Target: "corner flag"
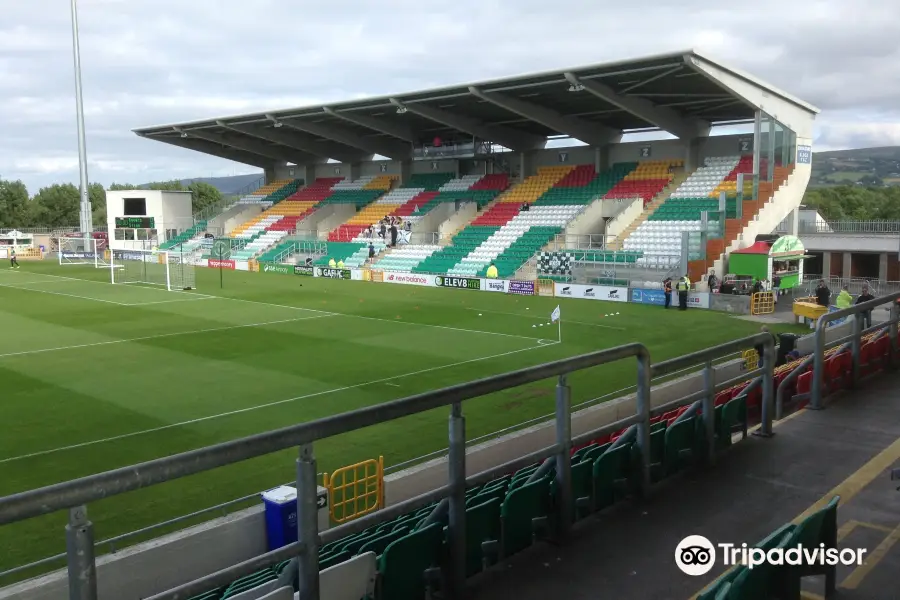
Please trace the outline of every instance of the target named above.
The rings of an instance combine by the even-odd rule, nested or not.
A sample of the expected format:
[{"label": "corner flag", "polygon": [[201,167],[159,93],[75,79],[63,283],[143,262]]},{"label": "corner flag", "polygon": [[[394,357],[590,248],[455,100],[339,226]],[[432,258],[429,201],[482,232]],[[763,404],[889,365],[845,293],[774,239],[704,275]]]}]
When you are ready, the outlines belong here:
[{"label": "corner flag", "polygon": [[555,322],[559,320],[561,315],[560,314],[560,308],[558,305],[553,311],[551,314],[551,322]]}]

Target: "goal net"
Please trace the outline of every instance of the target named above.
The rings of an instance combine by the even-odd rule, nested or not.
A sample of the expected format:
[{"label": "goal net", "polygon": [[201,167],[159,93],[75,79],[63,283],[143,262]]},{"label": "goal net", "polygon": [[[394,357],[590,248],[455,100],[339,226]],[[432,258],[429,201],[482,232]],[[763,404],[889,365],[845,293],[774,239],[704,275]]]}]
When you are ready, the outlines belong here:
[{"label": "goal net", "polygon": [[166,250],[142,250],[138,249],[120,250],[111,250],[110,266],[112,284],[139,284],[160,286],[170,291],[190,290],[195,288],[195,268],[190,259],[191,254],[183,254],[179,247]]},{"label": "goal net", "polygon": [[57,252],[60,265],[90,265],[96,268],[103,268],[108,266],[108,260],[107,244],[105,239],[96,239],[88,237],[60,237],[57,241],[58,247]]}]

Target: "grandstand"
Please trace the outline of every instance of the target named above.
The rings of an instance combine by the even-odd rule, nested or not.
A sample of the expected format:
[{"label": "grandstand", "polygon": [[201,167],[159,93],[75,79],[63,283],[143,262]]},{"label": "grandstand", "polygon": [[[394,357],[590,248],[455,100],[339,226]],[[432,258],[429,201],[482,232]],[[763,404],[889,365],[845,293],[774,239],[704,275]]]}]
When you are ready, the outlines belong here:
[{"label": "grandstand", "polygon": [[[215,411],[236,416],[236,424],[193,431],[209,414],[179,404],[179,388],[164,399],[176,416],[155,417],[146,407],[130,407],[145,428],[179,440],[170,461],[143,447],[132,454],[155,462],[67,485],[67,496],[43,489],[0,500],[0,525],[29,519],[202,471],[290,448],[297,465],[299,542],[266,552],[263,514],[258,508],[104,558],[93,572],[92,526],[82,510],[69,514],[72,583],[86,599],[97,580],[108,597],[209,600],[294,597],[334,600],[422,600],[429,591],[446,598],[533,597],[543,572],[574,597],[592,597],[604,585],[623,598],[688,597],[722,573],[687,582],[671,572],[671,522],[699,527],[718,506],[711,501],[719,472],[771,460],[783,467],[802,454],[804,467],[816,464],[808,447],[747,436],[755,428],[769,437],[779,392],[787,409],[813,403],[894,365],[898,316],[846,343],[847,325],[803,341],[805,357],[775,370],[771,336],[747,335],[758,326],[707,311],[688,312],[679,323],[654,308],[624,304],[609,316],[595,303],[534,297],[529,305],[503,293],[445,301],[446,290],[332,281],[350,278],[441,287],[449,280],[480,285],[489,264],[496,263],[501,280],[532,284],[529,296],[539,295],[528,263],[559,241],[573,258],[627,279],[688,271],[694,279],[711,267],[723,275],[727,255],[795,216],[809,178],[814,106],[692,51],[418,92],[140,129],[137,135],[265,169],[266,185],[181,233],[180,242],[196,241],[217,226],[232,240],[232,268],[249,271],[253,262],[289,260],[292,253],[324,244],[317,266],[340,260],[347,268],[296,287],[294,277],[256,287],[249,273],[235,273],[235,290],[183,303],[117,290],[108,297],[84,282],[52,279],[54,290],[85,283],[66,298],[130,307],[165,305],[153,318],[219,318],[229,325],[208,327],[218,339],[173,346],[191,362]],[[337,448],[351,463],[391,442],[398,468],[378,492],[386,507],[319,531],[313,506],[318,500],[315,448]],[[653,509],[653,531],[633,517],[614,530],[627,560],[584,566],[608,541],[588,528],[634,506]],[[390,250],[377,241],[375,261],[369,261],[365,229],[388,215],[411,221],[416,241]],[[753,543],[792,518],[756,492],[752,528],[738,518],[732,531]],[[466,444],[464,413],[473,431],[488,431],[478,418],[518,415],[524,404],[535,413],[483,444]],[[36,588],[51,594],[65,585],[65,572],[0,590],[0,600],[25,600]],[[557,304],[576,315],[576,342],[547,338],[545,322]],[[265,434],[244,413],[304,399],[274,414],[287,429]],[[450,407],[450,440],[412,448],[434,430],[434,408]],[[586,571],[566,572],[553,559],[529,564],[547,539],[562,543],[567,562]],[[704,477],[705,514],[690,511],[696,500],[678,485],[685,473]],[[831,544],[832,505],[799,530]],[[749,576],[738,571],[713,584],[753,598]],[[842,475],[837,449],[828,444],[830,462],[823,482],[838,483]],[[275,486],[278,455],[259,472],[241,471]],[[764,346],[764,370],[733,354]],[[679,503],[664,507],[656,492],[664,485],[679,488]],[[804,572],[778,571],[777,580],[793,592]],[[631,564],[658,547],[653,564],[636,573]],[[255,399],[274,389],[289,400],[260,405]],[[432,394],[429,390],[488,375],[496,377]],[[592,540],[586,547],[570,537],[576,521]],[[541,364],[518,362],[518,352],[541,351]],[[650,132],[668,139],[622,141],[625,135]],[[484,356],[494,361],[503,374],[475,366]],[[842,463],[856,468],[882,447]],[[377,403],[408,393],[412,396],[387,408]],[[598,397],[600,381],[620,391]],[[814,438],[815,422],[794,435]],[[788,488],[794,475],[784,470],[777,479]],[[135,335],[151,351],[166,346]],[[353,396],[320,398],[335,391],[353,391]],[[557,420],[545,415],[554,396]],[[163,372],[180,384],[177,367]],[[399,391],[399,377],[417,386]],[[220,491],[212,479],[202,494]],[[215,451],[194,449],[224,441]],[[718,460],[728,468],[702,470]],[[335,317],[356,319],[342,328]],[[448,364],[459,371],[437,375]]]}]

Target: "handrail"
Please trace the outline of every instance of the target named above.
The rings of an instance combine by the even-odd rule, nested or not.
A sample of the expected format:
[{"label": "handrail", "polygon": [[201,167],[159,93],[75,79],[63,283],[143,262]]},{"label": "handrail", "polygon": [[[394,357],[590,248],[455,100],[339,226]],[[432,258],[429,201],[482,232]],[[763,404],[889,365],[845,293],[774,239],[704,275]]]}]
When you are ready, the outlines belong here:
[{"label": "handrail", "polygon": [[895,365],[898,333],[897,326],[900,321],[897,301],[900,300],[900,292],[896,292],[840,310],[824,314],[818,318],[815,331],[815,336],[813,380],[809,407],[814,410],[822,409],[824,366],[824,355],[826,347],[825,332],[828,324],[837,320],[853,316],[852,348],[854,364],[859,365],[859,349],[861,334],[861,327],[857,316],[874,309],[885,304],[891,304],[888,332],[891,339],[890,349],[891,353],[890,363]]},{"label": "handrail", "polygon": [[[247,573],[277,558],[299,557],[300,598],[318,598],[318,559],[315,550],[320,542],[344,535],[385,519],[392,514],[448,496],[450,504],[449,537],[451,574],[448,584],[449,598],[458,597],[464,583],[465,545],[465,485],[487,481],[512,468],[555,456],[557,488],[560,495],[558,522],[564,535],[571,525],[571,450],[574,442],[634,425],[642,459],[639,490],[644,494],[650,491],[650,354],[642,344],[632,343],[503,374],[260,434],[34,490],[0,498],[0,525],[22,520],[69,508],[69,524],[66,528],[70,597],[85,600],[96,600],[97,588],[92,527],[84,504],[296,446],[300,449],[297,464],[298,515],[298,542],[286,547],[152,597],[156,600],[181,600]],[[450,473],[448,485],[318,535],[316,502],[317,478],[312,442],[443,406],[451,406],[448,461]],[[556,444],[470,477],[466,477],[463,401],[554,377],[558,378],[556,389]],[[568,373],[629,358],[637,358],[636,414],[573,439],[571,428],[571,396]],[[764,374],[770,369],[747,372],[717,386],[711,381],[712,362],[735,349],[764,343],[767,365],[773,365],[773,337],[759,334],[657,364],[657,374],[674,373],[680,366],[705,361],[704,420],[713,428],[715,389]],[[771,402],[771,379],[767,388],[763,377],[765,405]]]}]

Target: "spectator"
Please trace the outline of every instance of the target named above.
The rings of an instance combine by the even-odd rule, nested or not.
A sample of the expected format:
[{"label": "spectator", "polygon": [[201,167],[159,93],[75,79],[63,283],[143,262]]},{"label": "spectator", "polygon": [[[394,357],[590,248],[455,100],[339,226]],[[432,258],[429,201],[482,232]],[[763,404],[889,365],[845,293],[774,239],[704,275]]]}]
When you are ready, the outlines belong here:
[{"label": "spectator", "polygon": [[849,308],[853,305],[852,297],[849,292],[849,285],[844,285],[841,291],[836,299],[836,305],[838,309],[844,309]]},{"label": "spectator", "polygon": [[369,243],[368,250],[368,257],[371,262],[374,258],[376,253],[374,245],[374,243],[370,241]]},{"label": "spectator", "polygon": [[672,285],[672,279],[667,277],[663,282],[664,296],[664,308],[667,309],[670,307],[671,303]]},{"label": "spectator", "polygon": [[754,294],[759,293],[764,290],[763,289],[763,284],[761,280],[756,280],[753,285],[752,287],[751,294]]},{"label": "spectator", "polygon": [[[861,293],[856,300],[856,304],[860,304],[874,299],[875,298],[871,293],[868,285],[864,285]],[[864,328],[868,328],[872,327],[872,310],[861,312],[861,317],[863,321]]]},{"label": "spectator", "polygon": [[718,283],[717,278],[714,271],[710,270],[707,280],[708,288],[711,293],[716,288]]},{"label": "spectator", "polygon": [[392,222],[390,226],[390,247],[396,247],[398,231],[396,224]]},{"label": "spectator", "polygon": [[313,261],[312,257],[307,257],[305,260],[305,265],[306,267],[310,267],[313,265]]},{"label": "spectator", "polygon": [[486,278],[496,279],[498,276],[498,269],[492,261],[486,271]]},{"label": "spectator", "polygon": [[380,224],[379,234],[382,239],[382,240],[386,240],[386,219],[382,219],[382,220]]},{"label": "spectator", "polygon": [[530,209],[530,207],[528,203],[524,201],[520,208],[520,211],[523,212],[528,212]]},{"label": "spectator", "polygon": [[796,349],[789,352],[785,355],[786,357],[786,361],[789,363],[800,359],[801,357],[800,352]]},{"label": "spectator", "polygon": [[407,220],[404,224],[404,230],[411,233],[412,225],[411,221]]},{"label": "spectator", "polygon": [[824,280],[820,279],[815,290],[816,301],[818,305],[825,307],[829,306],[831,293],[829,288],[825,284]]}]

